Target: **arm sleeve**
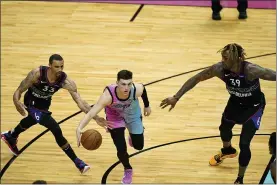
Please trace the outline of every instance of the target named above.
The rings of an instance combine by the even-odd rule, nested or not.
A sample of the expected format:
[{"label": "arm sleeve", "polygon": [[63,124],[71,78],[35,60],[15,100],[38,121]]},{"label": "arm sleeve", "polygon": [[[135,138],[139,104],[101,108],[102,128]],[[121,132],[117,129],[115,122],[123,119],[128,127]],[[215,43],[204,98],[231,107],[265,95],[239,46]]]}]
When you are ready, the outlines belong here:
[{"label": "arm sleeve", "polygon": [[142,96],[142,98],[144,105],[145,108],[149,107],[149,101],[147,95],[146,89],[144,86],[144,88],[141,98]]}]

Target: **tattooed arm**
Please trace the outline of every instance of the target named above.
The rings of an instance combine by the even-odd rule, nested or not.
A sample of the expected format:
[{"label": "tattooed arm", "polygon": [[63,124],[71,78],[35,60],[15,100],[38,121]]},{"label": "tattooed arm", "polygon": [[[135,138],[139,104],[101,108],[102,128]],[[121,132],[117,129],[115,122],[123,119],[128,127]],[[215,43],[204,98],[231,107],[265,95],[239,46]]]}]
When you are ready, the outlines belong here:
[{"label": "tattooed arm", "polygon": [[261,66],[254,64],[248,64],[246,67],[246,74],[247,78],[249,81],[253,81],[255,79],[259,78],[264,80],[275,81],[276,81],[276,71],[274,71],[270,69],[261,67]]},{"label": "tattooed arm", "polygon": [[89,104],[81,98],[80,94],[77,91],[77,87],[74,81],[68,78],[66,78],[62,86],[64,89],[68,90],[73,99],[76,103],[79,108],[84,112],[87,113],[91,108]]},{"label": "tattooed arm", "polygon": [[188,91],[190,90],[198,84],[199,82],[207,80],[216,76],[222,79],[223,69],[221,61],[220,63],[215,64],[212,66],[208,68],[197,74],[185,82],[185,83],[182,87],[176,94],[174,97],[178,100]]},{"label": "tattooed arm", "polygon": [[194,76],[185,82],[181,89],[172,97],[167,98],[162,101],[160,105],[163,108],[168,107],[166,106],[171,105],[171,107],[169,110],[173,109],[178,100],[187,92],[197,85],[199,82],[207,80],[216,76],[221,79],[223,78],[223,67],[221,62],[218,63],[213,65],[199,73]]},{"label": "tattooed arm", "polygon": [[36,83],[40,75],[40,70],[41,69],[37,68],[29,72],[27,76],[24,80],[22,80],[19,86],[14,93],[13,97],[13,101],[16,108],[19,113],[23,116],[25,116],[26,115],[25,110],[26,106],[19,101],[21,97],[21,94],[24,92],[35,83]]}]

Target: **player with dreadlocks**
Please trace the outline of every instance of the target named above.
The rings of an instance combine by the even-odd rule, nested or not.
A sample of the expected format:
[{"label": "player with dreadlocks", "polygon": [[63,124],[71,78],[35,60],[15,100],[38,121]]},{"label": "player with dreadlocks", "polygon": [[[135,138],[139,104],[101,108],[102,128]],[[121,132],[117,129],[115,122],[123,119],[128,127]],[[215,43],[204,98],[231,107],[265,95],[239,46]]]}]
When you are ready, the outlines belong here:
[{"label": "player with dreadlocks", "polygon": [[219,127],[221,139],[223,143],[223,147],[218,154],[214,155],[208,163],[212,166],[220,165],[224,159],[236,157],[238,153],[236,149],[231,145],[232,133],[232,129],[236,123],[242,125],[239,145],[240,149],[239,160],[239,167],[238,176],[234,183],[237,184],[243,184],[243,178],[247,167],[251,158],[250,143],[257,130],[259,129],[261,123],[261,119],[266,104],[263,92],[261,91],[259,79],[272,81],[276,81],[276,71],[271,70],[249,62],[245,61],[246,54],[241,46],[235,43],[227,45],[220,50],[222,57],[222,61],[215,64],[197,74],[185,82],[181,89],[172,97],[167,98],[162,101],[160,105],[163,109],[164,108],[171,104],[170,110],[173,109],[180,98],[187,92],[197,85],[199,82],[210,79],[216,76],[222,80],[226,85],[226,88],[230,95],[227,105],[222,115],[221,124]]}]

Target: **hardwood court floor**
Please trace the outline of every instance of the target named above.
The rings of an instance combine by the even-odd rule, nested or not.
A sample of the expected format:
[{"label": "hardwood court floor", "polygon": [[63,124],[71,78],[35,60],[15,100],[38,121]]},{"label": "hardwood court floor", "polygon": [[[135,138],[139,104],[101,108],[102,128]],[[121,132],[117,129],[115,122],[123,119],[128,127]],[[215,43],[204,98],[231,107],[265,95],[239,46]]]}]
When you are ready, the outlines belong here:
[{"label": "hardwood court floor", "polygon": [[[1,2],[1,117],[1,132],[15,127],[22,117],[17,113],[12,101],[13,93],[21,81],[30,70],[41,65],[47,65],[49,56],[54,53],[60,53],[65,59],[65,71],[77,84],[80,95],[91,104],[95,103],[105,86],[116,81],[116,72],[122,69],[128,69],[134,72],[134,82],[146,83],[186,71],[208,66],[220,60],[220,55],[216,52],[228,43],[237,42],[245,48],[249,57],[276,51],[276,36],[275,29],[276,15],[275,10],[248,10],[249,18],[245,21],[237,20],[237,9],[223,9],[223,20],[219,22],[212,21],[210,8],[197,7],[145,6],[134,22],[128,22],[140,5],[42,2],[24,2]],[[147,89],[152,109],[152,116],[144,118],[145,132],[145,148],[173,141],[199,137],[218,135],[221,115],[227,101],[228,95],[222,82],[216,78],[199,84],[182,98],[173,111],[161,110],[159,106],[161,100],[176,93],[186,80],[196,73],[191,73],[148,86]],[[100,183],[103,173],[117,160],[115,148],[109,135],[92,121],[87,128],[95,128],[103,134],[103,143],[101,148],[94,152],[76,147],[75,129],[84,115],[82,113],[60,125],[64,134],[78,156],[93,167],[86,175],[81,176],[74,165],[57,145],[51,133],[47,133],[39,139],[14,161],[1,179],[1,183],[31,183],[38,179],[43,179],[50,183]],[[233,183],[237,174],[238,158],[227,160],[219,167],[210,167],[207,162],[221,147],[220,137],[210,139],[190,141],[167,146],[148,151],[130,159],[135,172],[133,183]],[[252,159],[245,177],[245,183],[258,183],[270,158],[268,151],[268,136],[255,136],[251,145]],[[260,81],[267,100],[267,104],[262,121],[261,129],[257,133],[270,133],[276,130],[276,89],[275,82]],[[79,110],[67,91],[61,90],[54,96],[51,111],[58,122]],[[18,147],[21,148],[36,136],[46,129],[37,125],[20,135]],[[108,176],[107,183],[120,183],[123,173],[122,165],[118,165]],[[275,70],[275,55],[256,59],[250,61]],[[1,170],[11,157],[6,145],[1,144]],[[238,148],[239,137],[233,137],[233,145]],[[235,126],[233,134],[240,134],[240,126]],[[128,148],[129,154],[136,151]]]}]

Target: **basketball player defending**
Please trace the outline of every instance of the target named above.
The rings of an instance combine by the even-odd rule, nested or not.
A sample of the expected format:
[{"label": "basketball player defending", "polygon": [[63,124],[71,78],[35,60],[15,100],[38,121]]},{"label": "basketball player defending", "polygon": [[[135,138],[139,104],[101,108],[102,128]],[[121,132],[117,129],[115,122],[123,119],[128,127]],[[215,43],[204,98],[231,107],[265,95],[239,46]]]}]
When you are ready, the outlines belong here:
[{"label": "basketball player defending", "polygon": [[237,179],[235,180],[235,184],[242,184],[245,172],[251,158],[250,143],[256,131],[260,128],[261,119],[266,104],[264,95],[261,91],[259,79],[272,81],[276,81],[276,72],[270,69],[264,68],[246,61],[245,60],[245,53],[243,48],[239,44],[227,44],[222,50],[221,48],[222,62],[217,63],[197,74],[188,80],[177,93],[172,97],[167,98],[162,101],[160,105],[163,109],[164,108],[171,104],[170,110],[173,109],[178,101],[185,93],[193,88],[200,82],[216,76],[226,83],[226,87],[230,95],[227,105],[223,113],[220,127],[219,127],[221,139],[223,143],[223,147],[219,153],[212,157],[208,164],[215,166],[221,164],[225,158],[232,158],[237,156],[237,150],[231,146],[232,130],[235,124],[242,124],[242,128],[239,145],[240,149],[239,160],[239,170]]},{"label": "basketball player defending", "polygon": [[[81,98],[77,90],[75,82],[68,78],[65,72],[63,72],[64,62],[62,57],[57,54],[53,54],[49,59],[49,67],[45,66],[41,66],[29,72],[26,78],[22,81],[20,85],[15,92],[13,98],[14,104],[17,110],[22,116],[26,116],[20,122],[13,130],[1,133],[1,137],[4,142],[9,146],[11,152],[15,155],[19,155],[19,151],[17,147],[17,139],[19,134],[23,132],[35,124],[39,123],[49,129],[53,134],[57,143],[67,155],[75,164],[82,174],[89,170],[90,166],[86,164],[76,156],[73,150],[68,142],[64,137],[62,133],[61,129],[58,123],[53,119],[51,115],[52,113],[48,111],[51,103],[51,97],[61,88],[68,90],[71,95],[73,99],[81,110],[86,113],[92,108],[83,100]],[[28,90],[25,94],[24,99],[24,105],[19,101],[22,93]],[[25,110],[27,110],[28,114],[27,116]],[[94,117],[98,119],[98,116]]]},{"label": "basketball player defending", "polygon": [[82,130],[89,122],[92,118],[96,115],[105,107],[105,110],[107,122],[98,122],[99,125],[107,128],[110,133],[117,150],[117,155],[124,167],[124,175],[122,181],[123,184],[131,184],[133,172],[132,167],[129,162],[129,156],[127,152],[127,148],[124,133],[126,126],[129,132],[129,144],[133,147],[138,150],[142,150],[144,146],[144,136],[143,134],[144,130],[143,126],[142,121],[141,109],[139,104],[138,97],[142,97],[144,104],[144,115],[149,116],[151,112],[148,99],[146,90],[142,84],[134,84],[132,80],[132,72],[127,70],[123,70],[118,72],[116,85],[111,85],[107,86],[98,101],[86,115],[80,123],[76,131],[77,137],[77,143],[80,147],[80,139]]}]

